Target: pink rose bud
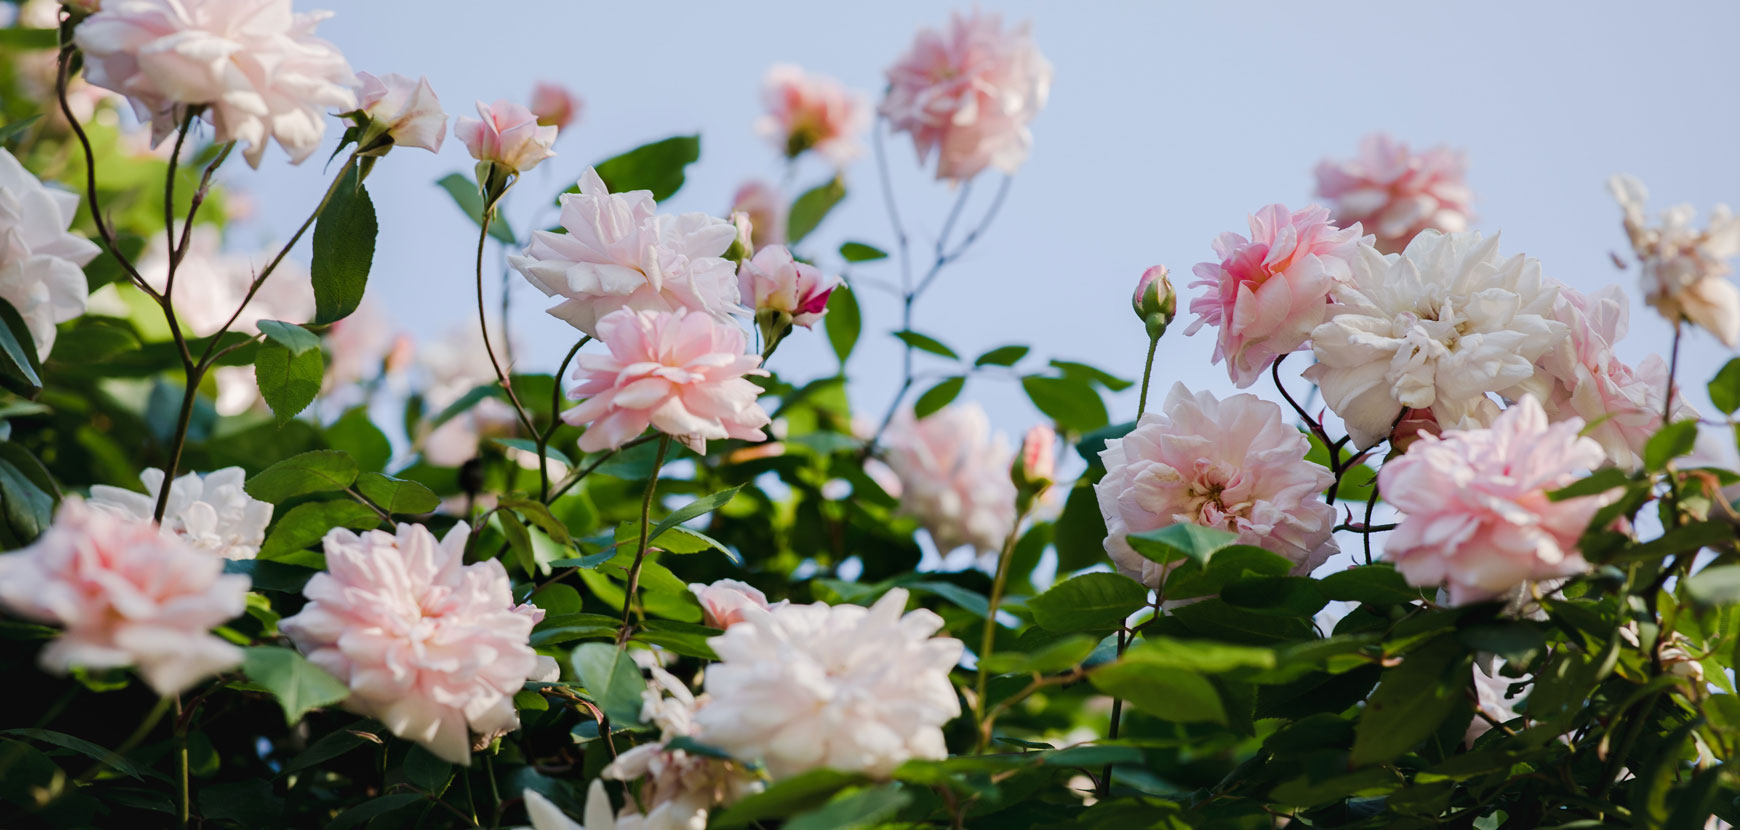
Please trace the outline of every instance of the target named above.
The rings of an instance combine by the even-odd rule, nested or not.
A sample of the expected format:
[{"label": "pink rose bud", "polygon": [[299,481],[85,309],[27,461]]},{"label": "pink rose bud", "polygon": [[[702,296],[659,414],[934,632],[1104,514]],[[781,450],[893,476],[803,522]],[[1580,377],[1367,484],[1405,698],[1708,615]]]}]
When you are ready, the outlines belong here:
[{"label": "pink rose bud", "polygon": [[1163,335],[1167,326],[1175,315],[1177,302],[1175,292],[1168,278],[1169,272],[1165,265],[1156,265],[1146,270],[1140,278],[1133,297],[1133,307],[1139,318],[1143,320],[1150,337],[1156,339]]},{"label": "pink rose bud", "polygon": [[385,154],[393,145],[416,147],[438,153],[445,137],[447,117],[425,76],[415,81],[394,72],[378,77],[361,71],[357,76],[359,85],[358,100],[358,125],[362,131],[358,143],[364,152],[372,152],[379,143],[378,153]]},{"label": "pink rose bud", "polygon": [[579,116],[583,103],[579,97],[560,84],[541,81],[534,86],[531,98],[530,110],[536,115],[538,124],[564,130]]},{"label": "pink rose bud", "polygon": [[1431,408],[1423,409],[1407,409],[1389,437],[1392,455],[1404,454],[1422,435],[1437,436],[1441,434],[1440,426]]},{"label": "pink rose bud", "polygon": [[725,629],[743,620],[750,609],[769,610],[786,604],[784,601],[771,605],[762,591],[738,580],[725,579],[709,584],[694,583],[688,586],[704,610],[704,623],[712,627]]},{"label": "pink rose bud", "polygon": [[731,246],[723,257],[739,264],[750,257],[755,249],[753,242],[754,224],[751,216],[746,212],[735,210],[730,215],[730,220],[736,231],[736,236]]},{"label": "pink rose bud", "polygon": [[482,120],[462,117],[457,120],[454,131],[473,157],[483,162],[489,162],[516,173],[531,170],[545,159],[555,155],[550,149],[558,131],[557,127],[540,125],[531,110],[510,101],[499,100],[488,106],[479,101],[476,108]]},{"label": "pink rose bud", "polygon": [[1021,449],[1012,470],[1012,478],[1018,489],[1024,492],[1041,492],[1054,482],[1056,470],[1055,449],[1057,435],[1051,427],[1037,424],[1026,433]]},{"label": "pink rose bud", "polygon": [[814,266],[796,261],[784,246],[767,246],[740,264],[739,277],[742,303],[754,309],[766,343],[775,343],[794,325],[810,328],[824,315],[830,294],[840,284],[836,278],[825,276]]}]

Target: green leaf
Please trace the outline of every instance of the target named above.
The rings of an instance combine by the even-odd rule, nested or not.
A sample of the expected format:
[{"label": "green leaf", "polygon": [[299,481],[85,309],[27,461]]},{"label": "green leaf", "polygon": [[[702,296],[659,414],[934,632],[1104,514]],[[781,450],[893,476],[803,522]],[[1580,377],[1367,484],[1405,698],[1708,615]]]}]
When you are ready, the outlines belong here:
[{"label": "green leaf", "polygon": [[524,523],[512,511],[497,511],[493,516],[508,541],[509,547],[515,558],[516,562],[527,577],[535,580],[540,574],[530,534]]},{"label": "green leaf", "polygon": [[344,683],[308,661],[295,650],[272,646],[255,646],[245,649],[242,668],[248,678],[274,694],[285,714],[287,725],[294,726],[311,709],[337,703],[349,696],[349,689]]},{"label": "green leaf", "polygon": [[869,244],[853,241],[849,241],[842,244],[839,250],[840,255],[849,263],[873,261],[887,258],[887,253]]},{"label": "green leaf", "polygon": [[1645,446],[1643,454],[1646,468],[1653,471],[1662,470],[1673,459],[1690,453],[1694,447],[1697,435],[1697,423],[1694,419],[1670,424],[1664,427],[1649,439]]},{"label": "green leaf", "polygon": [[1112,374],[1084,363],[1054,359],[1048,363],[1065,377],[1099,385],[1113,392],[1123,391],[1133,386],[1133,381]]},{"label": "green leaf", "polygon": [[418,482],[396,478],[379,473],[371,472],[361,474],[356,481],[356,487],[363,495],[387,513],[409,515],[428,513],[440,506],[440,498],[430,488]]},{"label": "green leaf", "polygon": [[1075,571],[1102,561],[1105,554],[1103,543],[1108,533],[1091,480],[1084,476],[1071,488],[1054,530],[1054,541],[1059,560],[1058,567],[1061,572]]},{"label": "green leaf", "polygon": [[1309,618],[1313,616],[1330,601],[1322,593],[1316,581],[1307,577],[1275,575],[1274,576],[1238,579],[1225,584],[1219,592],[1220,597],[1231,606],[1252,610],[1262,613]]},{"label": "green leaf", "polygon": [[786,816],[823,804],[832,796],[845,788],[866,781],[862,775],[825,768],[818,768],[774,782],[761,792],[748,795],[732,804],[713,817],[708,826],[716,828],[735,828]]},{"label": "green leaf", "polygon": [[10,302],[0,298],[0,350],[0,384],[10,390],[32,398],[41,390],[40,365],[32,336],[22,317]]},{"label": "green leaf", "polygon": [[842,367],[851,354],[861,334],[862,326],[861,310],[850,282],[842,284],[831,292],[823,321],[828,341]]},{"label": "green leaf", "polygon": [[272,409],[280,427],[312,403],[319,393],[324,373],[324,356],[318,349],[297,355],[278,343],[267,343],[258,352],[255,363],[256,382],[262,397]]},{"label": "green leaf", "polygon": [[1147,635],[1126,652],[1124,660],[1207,674],[1219,674],[1244,669],[1268,669],[1277,666],[1277,656],[1274,649],[1214,642],[1206,640],[1184,640],[1155,635]]},{"label": "green leaf", "polygon": [[663,533],[678,525],[720,508],[731,501],[742,487],[738,486],[710,494],[694,501],[674,511],[655,524],[649,534],[649,541],[656,542]]},{"label": "green leaf", "polygon": [[[483,207],[482,197],[475,179],[456,173],[451,173],[436,182],[448,193],[463,213],[480,226]],[[514,235],[505,221],[498,217],[490,225],[489,236],[504,244],[509,245],[517,244]]]},{"label": "green leaf", "polygon": [[1740,604],[1740,565],[1726,565],[1714,567],[1707,567],[1686,580],[1685,587],[1686,594],[1695,602],[1708,606],[1716,606]]},{"label": "green leaf", "polygon": [[1022,378],[1022,387],[1037,409],[1055,421],[1063,431],[1082,433],[1091,432],[1107,425],[1110,417],[1098,393],[1088,382],[1076,378],[1029,375]]},{"label": "green leaf", "polygon": [[904,583],[903,587],[916,591],[941,597],[981,618],[989,615],[989,600],[981,594],[953,583],[939,580],[924,580],[908,583]]},{"label": "green leaf", "polygon": [[1740,358],[1734,358],[1729,360],[1708,384],[1708,394],[1713,405],[1724,414],[1731,415],[1740,409]]},{"label": "green leaf", "polygon": [[1125,539],[1135,551],[1150,560],[1163,565],[1188,559],[1201,567],[1207,567],[1215,553],[1234,544],[1239,535],[1224,530],[1186,523],[1178,523],[1156,530],[1128,534]]},{"label": "green leaf", "polygon": [[1631,475],[1615,467],[1609,467],[1595,472],[1574,482],[1568,486],[1547,492],[1548,498],[1553,501],[1561,501],[1572,498],[1601,494],[1618,487],[1624,486],[1632,481]]},{"label": "green leaf", "polygon": [[1158,663],[1125,660],[1099,667],[1090,676],[1091,683],[1102,692],[1124,699],[1153,716],[1165,720],[1184,723],[1198,722],[1227,723],[1227,711],[1214,684],[1200,674]]},{"label": "green leaf", "polygon": [[256,559],[252,560],[225,560],[224,572],[228,574],[241,574],[249,577],[253,590],[300,594],[308,581],[319,571],[308,567],[280,562]]},{"label": "green leaf", "polygon": [[696,624],[671,620],[649,619],[638,627],[633,637],[635,641],[657,646],[673,653],[710,661],[719,659],[708,643],[712,637],[719,634],[719,630]]},{"label": "green leaf", "polygon": [[37,728],[14,728],[0,731],[0,735],[21,737],[77,752],[105,764],[123,774],[138,780],[143,780],[140,769],[130,761],[106,748],[81,738],[59,732]]},{"label": "green leaf", "polygon": [[572,538],[567,529],[551,512],[549,508],[541,502],[516,496],[505,496],[499,500],[500,505],[516,512],[536,526],[560,545],[566,546],[572,544]]},{"label": "green leaf", "polygon": [[444,791],[453,774],[452,764],[434,755],[420,745],[413,745],[405,755],[401,768],[408,782],[422,790],[438,796]]},{"label": "green leaf", "polygon": [[638,668],[626,651],[609,644],[597,643],[586,643],[574,648],[571,660],[576,675],[580,678],[591,697],[614,723],[620,725],[637,725],[642,702],[641,695],[645,685]]},{"label": "green leaf", "polygon": [[0,145],[10,144],[17,137],[43,116],[40,113],[10,122],[0,128]]},{"label": "green leaf", "polygon": [[530,644],[537,647],[560,644],[585,639],[614,639],[618,632],[619,619],[597,614],[578,613],[548,617],[535,628],[530,638]]},{"label": "green leaf", "polygon": [[594,165],[596,172],[612,193],[618,194],[638,190],[651,191],[654,200],[660,202],[667,200],[685,184],[685,166],[695,163],[700,158],[700,135],[676,136],[640,146]]},{"label": "green leaf", "polygon": [[1331,600],[1357,602],[1376,605],[1396,605],[1421,600],[1420,589],[1408,585],[1404,577],[1388,563],[1370,564],[1332,573],[1319,580],[1320,590]]},{"label": "green leaf", "polygon": [[25,543],[35,540],[51,523],[56,501],[52,493],[42,488],[31,476],[28,469],[14,464],[11,458],[0,457],[0,504],[8,527],[18,540]]},{"label": "green leaf", "polygon": [[274,504],[278,504],[295,497],[312,493],[343,490],[351,486],[358,476],[358,466],[350,456],[342,452],[330,450],[317,450],[297,455],[271,465],[247,481],[243,489],[254,498]]},{"label": "green leaf", "polygon": [[1028,602],[1028,606],[1040,626],[1054,631],[1067,632],[1114,629],[1119,627],[1125,619],[1146,604],[1148,591],[1143,585],[1121,574],[1109,572],[1093,572],[1074,577],[1058,584]]},{"label": "green leaf", "polygon": [[391,443],[382,431],[370,421],[366,406],[358,406],[346,412],[323,432],[327,445],[333,449],[345,452],[358,461],[359,470],[378,471],[384,468],[392,456]]},{"label": "green leaf", "polygon": [[880,826],[912,801],[912,796],[897,783],[887,783],[879,786],[858,790],[835,798],[821,807],[795,816],[781,825],[784,830],[860,830]]},{"label": "green leaf", "polygon": [[1457,629],[1456,634],[1458,641],[1469,649],[1497,654],[1510,664],[1525,668],[1546,653],[1548,645],[1545,635],[1535,623],[1523,620],[1513,620]]},{"label": "green leaf", "polygon": [[316,301],[316,323],[324,325],[343,319],[356,310],[363,297],[375,250],[378,227],[374,207],[367,191],[360,182],[360,164],[348,170],[321,214],[314,230],[311,280]]},{"label": "green leaf", "polygon": [[846,189],[842,181],[837,177],[824,184],[813,188],[798,196],[791,206],[787,223],[787,245],[795,247],[817,227],[829,213],[846,196]]},{"label": "green leaf", "polygon": [[904,330],[893,332],[893,335],[909,346],[926,352],[951,359],[960,360],[959,355],[953,350],[933,337],[913,331]]},{"label": "green leaf", "polygon": [[379,738],[355,728],[338,730],[327,734],[319,739],[285,763],[283,773],[289,773],[317,766],[347,753],[365,744],[381,742]]},{"label": "green leaf", "polygon": [[365,826],[372,820],[411,806],[423,803],[427,797],[419,793],[396,793],[373,798],[346,810],[325,826],[325,830],[347,830],[354,827]]},{"label": "green leaf", "polygon": [[1257,547],[1245,545],[1234,545],[1219,550],[1206,568],[1188,560],[1167,576],[1165,590],[1167,599],[1182,599],[1220,594],[1225,588],[1242,580],[1270,577],[1279,577],[1290,572],[1294,564],[1285,558]]},{"label": "green leaf", "polygon": [[956,399],[964,388],[966,378],[961,375],[944,379],[920,395],[914,405],[914,417],[923,418],[938,411]]},{"label": "green leaf", "polygon": [[973,363],[975,367],[993,366],[1008,367],[1016,364],[1030,352],[1030,347],[1025,345],[1006,345],[989,350],[978,356]]},{"label": "green leaf", "polygon": [[[502,437],[490,438],[493,443],[530,454],[535,459],[538,455],[537,443],[529,439]],[[560,450],[554,447],[546,447],[543,453],[546,457],[568,467],[574,467],[572,460]],[[520,395],[524,397],[523,391]]]},{"label": "green leaf", "polygon": [[319,349],[321,341],[319,337],[300,325],[274,320],[262,320],[257,323],[258,329],[272,342],[282,346],[289,350],[292,356],[299,356],[309,351]]},{"label": "green leaf", "polygon": [[1434,733],[1464,698],[1471,676],[1472,658],[1452,635],[1438,637],[1408,653],[1399,665],[1386,670],[1378,686],[1367,703],[1357,725],[1350,760],[1355,765],[1383,763],[1398,757]]},{"label": "green leaf", "polygon": [[339,527],[360,531],[377,527],[380,522],[379,516],[367,506],[348,499],[298,504],[279,518],[258,553],[260,560],[274,560],[307,548],[320,541],[332,528]]},{"label": "green leaf", "polygon": [[984,671],[994,674],[1010,674],[1049,673],[1065,670],[1084,662],[1098,645],[1098,638],[1084,635],[1068,635],[1045,645],[1031,653],[1015,653],[995,652],[983,662]]}]

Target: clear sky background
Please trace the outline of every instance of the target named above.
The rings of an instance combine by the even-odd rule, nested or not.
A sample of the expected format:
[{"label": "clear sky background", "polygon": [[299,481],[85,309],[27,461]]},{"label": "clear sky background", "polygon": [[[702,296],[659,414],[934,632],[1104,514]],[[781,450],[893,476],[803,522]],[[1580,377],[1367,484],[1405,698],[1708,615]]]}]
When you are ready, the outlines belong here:
[{"label": "clear sky background", "polygon": [[[1540,257],[1547,274],[1588,291],[1618,281],[1638,304],[1621,354],[1630,361],[1667,348],[1669,328],[1641,303],[1634,272],[1618,272],[1607,255],[1626,244],[1604,182],[1612,172],[1634,172],[1652,189],[1652,207],[1740,202],[1734,33],[1740,30],[1740,3],[1704,3],[1069,3],[985,3],[1012,19],[1032,19],[1036,41],[1056,68],[1050,103],[1034,123],[1035,146],[989,234],[921,302],[914,325],[970,355],[1005,342],[1031,343],[1036,356],[1083,360],[1131,378],[1139,375],[1146,340],[1127,303],[1135,279],[1149,264],[1169,264],[1186,305],[1189,266],[1210,256],[1209,241],[1222,230],[1245,231],[1245,215],[1268,203],[1307,204],[1319,158],[1351,155],[1362,133],[1383,129],[1415,145],[1446,143],[1469,151],[1479,230],[1504,233],[1501,251]],[[580,121],[557,141],[558,156],[527,176],[507,209],[517,231],[586,165],[645,142],[699,131],[704,155],[669,209],[723,212],[741,181],[783,179],[784,163],[752,130],[762,74],[774,62],[792,62],[879,95],[884,69],[906,49],[916,28],[943,23],[948,5],[907,0],[872,3],[478,2],[474,0],[298,0],[299,11],[329,5],[338,13],[319,28],[360,70],[428,76],[450,114],[470,114],[474,99],[527,99],[536,79],[562,82],[586,99]],[[452,136],[439,155],[398,149],[370,177],[381,228],[369,292],[404,330],[428,340],[475,319],[471,268],[475,229],[432,182],[473,163]],[[232,184],[255,192],[262,234],[282,236],[306,215],[325,185],[316,160],[292,169],[275,149],[258,173],[232,171]],[[850,195],[804,247],[827,268],[842,265],[831,252],[849,238],[893,249],[871,154],[845,171]],[[865,290],[865,335],[852,362],[855,406],[879,415],[899,380],[896,299]],[[918,168],[909,140],[897,136],[888,144],[898,198],[918,252],[927,251],[954,194]],[[549,301],[516,276],[513,318],[519,369],[550,372],[576,335],[543,312]],[[1183,315],[1163,344],[1155,383],[1232,391],[1224,370],[1211,364],[1212,328],[1186,339]],[[1039,417],[1011,381],[971,382],[963,398],[983,401],[997,426],[1015,435]],[[835,364],[820,333],[797,332],[775,356],[775,367],[793,379],[832,373]],[[1697,332],[1687,340],[1680,375],[1695,401],[1705,402],[1702,384],[1730,355],[1713,337]],[[803,165],[790,193],[826,180],[826,167]],[[898,280],[891,261],[853,272],[866,280]],[[1133,389],[1112,402],[1115,421],[1134,415]]]}]

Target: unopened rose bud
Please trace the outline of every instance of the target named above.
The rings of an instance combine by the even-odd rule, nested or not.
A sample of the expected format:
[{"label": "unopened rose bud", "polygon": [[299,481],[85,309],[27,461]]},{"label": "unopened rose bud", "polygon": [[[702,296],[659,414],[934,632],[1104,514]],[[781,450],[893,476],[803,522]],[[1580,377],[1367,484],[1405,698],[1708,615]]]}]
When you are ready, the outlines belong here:
[{"label": "unopened rose bud", "polygon": [[1027,499],[1037,495],[1051,486],[1055,479],[1056,471],[1055,446],[1057,437],[1055,432],[1050,426],[1038,425],[1031,428],[1026,434],[1020,452],[1012,466],[1011,477],[1019,492]]},{"label": "unopened rose bud", "polygon": [[530,110],[535,114],[540,125],[553,126],[560,130],[565,130],[578,116],[582,107],[582,100],[560,84],[540,81],[534,87],[530,103]]},{"label": "unopened rose bud", "polygon": [[357,109],[351,116],[361,131],[357,139],[360,153],[382,156],[394,146],[411,146],[438,152],[445,137],[447,117],[426,78],[416,80],[394,73],[378,77],[365,72],[357,73],[359,88]]},{"label": "unopened rose bud", "polygon": [[1133,307],[1137,315],[1143,322],[1151,339],[1157,339],[1164,334],[1167,326],[1176,314],[1176,295],[1168,277],[1169,272],[1165,265],[1157,265],[1146,270],[1140,278],[1133,297]]},{"label": "unopened rose bud", "polygon": [[739,264],[752,256],[754,251],[753,238],[754,229],[752,217],[746,212],[734,210],[730,215],[730,220],[736,230],[736,236],[732,244],[723,256],[727,259]]},{"label": "unopened rose bud", "polygon": [[766,344],[777,343],[793,326],[812,327],[825,313],[829,297],[839,284],[838,278],[826,276],[814,266],[797,261],[784,246],[767,246],[740,264],[739,275],[741,302],[756,311],[756,318]]},{"label": "unopened rose bud", "polygon": [[1439,436],[1440,426],[1431,409],[1407,409],[1393,430],[1390,437],[1391,455],[1404,454],[1422,435]]}]

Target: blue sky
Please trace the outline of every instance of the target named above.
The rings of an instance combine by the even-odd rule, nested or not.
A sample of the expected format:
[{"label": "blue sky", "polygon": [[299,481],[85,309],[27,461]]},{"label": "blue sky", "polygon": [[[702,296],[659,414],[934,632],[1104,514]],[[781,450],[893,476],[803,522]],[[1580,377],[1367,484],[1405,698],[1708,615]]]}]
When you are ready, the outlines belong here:
[{"label": "blue sky", "polygon": [[[1740,31],[1740,5],[1679,3],[1270,4],[1266,3],[1029,3],[985,3],[1012,19],[1032,19],[1036,40],[1056,69],[1051,101],[1034,125],[1035,146],[996,222],[972,253],[948,269],[918,309],[915,326],[970,354],[1007,342],[1031,343],[1036,356],[1083,360],[1132,378],[1139,373],[1146,339],[1126,303],[1141,270],[1162,262],[1184,277],[1221,230],[1244,230],[1245,215],[1272,201],[1297,207],[1310,200],[1313,164],[1324,155],[1350,155],[1361,133],[1382,128],[1413,144],[1448,143],[1468,150],[1480,230],[1504,232],[1502,251],[1540,257],[1547,274],[1586,290],[1617,281],[1637,300],[1634,275],[1615,271],[1607,252],[1624,248],[1617,209],[1602,187],[1609,173],[1634,172],[1651,187],[1653,204],[1740,202],[1733,32]],[[508,211],[516,228],[588,164],[647,141],[699,131],[704,155],[670,209],[723,212],[736,186],[748,178],[782,179],[784,162],[752,132],[761,76],[770,63],[793,62],[873,93],[918,26],[942,23],[947,6],[909,0],[864,4],[793,2],[723,4],[326,0],[339,13],[320,28],[361,71],[427,74],[450,114],[470,114],[474,99],[526,99],[539,78],[565,83],[587,100],[580,122],[558,141],[559,156],[526,176]],[[450,138],[441,154],[396,150],[370,178],[382,226],[369,291],[407,332],[432,339],[473,317],[471,259],[475,231],[432,182],[472,166],[462,144]],[[258,173],[232,169],[230,182],[257,194],[263,235],[281,236],[304,216],[325,186],[316,160],[292,169],[275,150]],[[879,414],[898,381],[897,304],[893,296],[865,290],[865,336],[853,361],[855,401],[862,412]],[[868,154],[845,172],[850,195],[805,247],[826,265],[841,240],[893,243]],[[954,195],[919,170],[909,143],[897,136],[888,144],[898,196],[917,250],[926,251]],[[548,301],[518,280],[513,318],[522,369],[549,371],[573,341],[572,329],[541,313]],[[1155,383],[1232,391],[1223,369],[1210,365],[1212,329],[1186,339],[1179,324],[1163,342]],[[984,402],[998,427],[1015,435],[1038,418],[1013,382],[987,379],[970,383],[964,397]],[[820,334],[796,333],[776,355],[775,367],[794,379],[833,372],[834,361]],[[1731,355],[1701,332],[1687,339],[1680,373],[1695,401],[1704,401],[1702,383]],[[1667,347],[1669,328],[1640,304],[1620,353],[1633,360]],[[826,179],[827,169],[806,165],[797,170],[792,192]],[[897,280],[892,263],[854,272],[868,280]],[[1134,415],[1134,390],[1113,401],[1115,421]]]}]

